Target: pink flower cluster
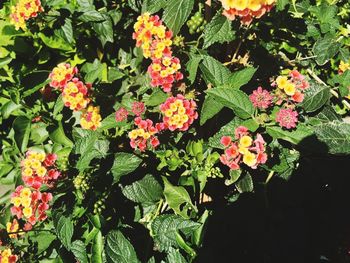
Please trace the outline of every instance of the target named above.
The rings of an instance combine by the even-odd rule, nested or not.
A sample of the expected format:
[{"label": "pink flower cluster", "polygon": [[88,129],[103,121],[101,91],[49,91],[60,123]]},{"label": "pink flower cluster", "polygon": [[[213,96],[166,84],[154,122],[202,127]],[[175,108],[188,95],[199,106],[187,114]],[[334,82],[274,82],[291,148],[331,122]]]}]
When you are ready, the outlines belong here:
[{"label": "pink flower cluster", "polygon": [[272,96],[269,91],[262,89],[262,87],[258,87],[256,91],[255,89],[252,94],[249,97],[254,106],[255,107],[261,109],[266,109],[270,107],[271,106],[273,97]]},{"label": "pink flower cluster", "polygon": [[252,168],[256,169],[259,164],[264,164],[267,160],[267,155],[265,152],[265,142],[263,138],[260,134],[257,134],[255,140],[251,137],[249,133],[247,128],[243,126],[239,126],[235,131],[235,138],[228,136],[223,136],[221,139],[221,143],[225,148],[224,153],[220,157],[221,162],[226,165],[232,170],[236,170],[240,169],[241,162]]},{"label": "pink flower cluster", "polygon": [[188,100],[182,95],[179,94],[175,97],[171,97],[167,99],[164,103],[160,105],[160,109],[163,115],[163,122],[166,128],[172,131],[177,129],[181,131],[186,131],[189,127],[194,121],[194,120],[198,118],[198,114],[196,111],[197,106],[194,100]]},{"label": "pink flower cluster", "polygon": [[143,152],[144,151],[148,148],[153,147],[151,148],[155,148],[159,145],[159,141],[156,135],[159,131],[161,125],[159,123],[155,126],[153,125],[153,121],[149,119],[143,120],[142,121],[141,117],[136,117],[134,121],[134,122],[137,127],[137,128],[129,132],[130,144],[131,148],[138,149]]},{"label": "pink flower cluster", "polygon": [[283,127],[284,127],[288,129],[292,129],[296,127],[298,120],[298,115],[297,111],[295,111],[289,108],[281,108],[278,112],[276,116],[276,120],[282,128]]}]

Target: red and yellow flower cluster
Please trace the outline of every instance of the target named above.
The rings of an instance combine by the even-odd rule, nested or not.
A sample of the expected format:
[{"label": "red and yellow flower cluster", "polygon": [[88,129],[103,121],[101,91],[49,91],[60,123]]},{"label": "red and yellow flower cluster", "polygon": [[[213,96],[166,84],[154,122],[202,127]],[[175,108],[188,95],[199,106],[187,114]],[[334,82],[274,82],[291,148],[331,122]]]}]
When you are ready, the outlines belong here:
[{"label": "red and yellow flower cluster", "polygon": [[221,143],[225,148],[224,155],[223,153],[220,157],[221,162],[226,165],[232,170],[236,170],[240,169],[240,164],[243,163],[252,168],[256,169],[259,164],[264,164],[267,160],[267,155],[265,152],[265,142],[263,138],[260,134],[257,134],[254,141],[247,128],[243,126],[239,126],[235,131],[235,138],[228,136],[223,136],[221,139]]},{"label": "red and yellow flower cluster", "polygon": [[30,19],[31,18],[36,17],[38,13],[43,12],[43,8],[42,8],[40,0],[19,0],[17,4],[16,5],[11,7],[10,22],[15,26],[16,30],[23,29],[21,30],[26,30],[26,21]]},{"label": "red and yellow flower cluster", "polygon": [[184,131],[188,130],[189,126],[194,122],[194,120],[198,118],[198,114],[196,111],[197,106],[195,101],[185,99],[185,97],[179,94],[175,97],[171,97],[166,100],[161,106],[160,104],[160,109],[163,115],[163,122],[166,128],[172,131],[179,129],[180,131]]},{"label": "red and yellow flower cluster", "polygon": [[17,262],[18,258],[17,256],[12,254],[12,252],[10,248],[7,248],[3,250],[0,250],[0,263],[13,263]]},{"label": "red and yellow flower cluster", "polygon": [[11,195],[11,201],[12,207],[10,208],[12,215],[17,216],[12,221],[7,223],[6,226],[10,238],[17,238],[18,235],[24,234],[24,231],[29,231],[39,221],[44,221],[47,217],[46,211],[49,209],[49,203],[53,198],[51,193],[40,191],[41,186],[52,188],[55,182],[61,174],[56,168],[55,163],[57,158],[56,154],[47,154],[40,152],[28,151],[25,158],[21,163],[22,170],[21,174],[24,185],[17,186],[15,190]]},{"label": "red and yellow flower cluster", "polygon": [[83,129],[96,130],[101,124],[101,116],[99,112],[99,108],[88,104],[92,101],[89,96],[89,92],[92,88],[91,84],[87,83],[85,84],[76,77],[74,76],[78,73],[78,69],[76,67],[72,67],[67,63],[61,63],[53,69],[49,76],[51,81],[50,86],[57,89],[62,92],[62,98],[64,105],[74,111],[82,111],[81,116],[80,123]]},{"label": "red and yellow flower cluster", "polygon": [[155,136],[159,131],[158,127],[153,125],[153,121],[149,119],[144,120],[143,121],[141,117],[135,117],[134,122],[137,127],[137,128],[129,132],[130,143],[131,147],[135,149],[139,149],[140,151],[144,151],[149,147],[155,148],[159,145],[159,141],[157,137]]},{"label": "red and yellow flower cluster", "polygon": [[282,127],[289,129],[295,128],[297,124],[298,120],[298,113],[295,109],[297,104],[302,102],[304,99],[304,94],[305,90],[309,87],[309,82],[305,78],[300,72],[296,70],[291,70],[288,75],[283,75],[279,76],[276,80],[272,82],[271,86],[276,87],[273,92],[270,93],[269,91],[265,90],[260,87],[252,93],[249,97],[254,106],[255,107],[261,110],[265,110],[274,105],[282,105],[282,108],[277,112],[276,117],[276,122]]},{"label": "red and yellow flower cluster", "polygon": [[265,13],[270,11],[275,4],[276,0],[220,0],[224,9],[223,14],[230,20],[234,20],[238,16],[240,19],[242,24],[250,24],[254,18],[258,18],[262,17]]},{"label": "red and yellow flower cluster", "polygon": [[139,16],[134,26],[134,30],[133,37],[136,41],[136,46],[142,48],[144,57],[152,59],[152,64],[149,66],[148,71],[152,79],[151,84],[154,87],[161,86],[165,92],[170,92],[174,82],[183,79],[183,75],[179,71],[181,68],[180,60],[172,55],[172,51],[171,47],[173,43],[172,40],[173,35],[171,31],[166,29],[159,17],[160,16],[152,16],[148,13],[144,13],[143,15]]},{"label": "red and yellow flower cluster", "polygon": [[37,152],[28,151],[25,159],[21,161],[22,172],[22,180],[26,185],[35,189],[39,189],[43,184],[49,185],[58,179],[61,174],[55,167],[55,162],[58,156],[55,154],[35,153]]}]

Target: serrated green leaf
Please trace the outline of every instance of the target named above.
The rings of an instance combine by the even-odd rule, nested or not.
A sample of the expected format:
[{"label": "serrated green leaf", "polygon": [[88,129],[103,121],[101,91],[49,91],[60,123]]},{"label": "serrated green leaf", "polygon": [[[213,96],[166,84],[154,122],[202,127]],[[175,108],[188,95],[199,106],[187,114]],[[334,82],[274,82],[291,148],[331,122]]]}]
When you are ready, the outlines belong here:
[{"label": "serrated green leaf", "polygon": [[73,229],[73,224],[72,219],[61,214],[56,214],[54,217],[54,224],[56,233],[58,237],[67,250],[71,250],[71,240],[73,235],[74,227]]},{"label": "serrated green leaf", "polygon": [[189,79],[192,85],[194,83],[197,73],[198,68],[199,66],[200,61],[201,63],[202,58],[201,56],[192,56],[189,60],[187,64],[186,65],[186,69],[189,73],[188,79]]},{"label": "serrated green leaf", "polygon": [[207,120],[211,119],[213,117],[222,110],[224,106],[219,102],[217,100],[215,97],[208,95],[206,95],[205,100],[204,100],[200,114],[200,124],[201,126],[205,124]]},{"label": "serrated green leaf", "polygon": [[178,249],[170,248],[166,258],[166,263],[187,263],[186,259],[184,258]]},{"label": "serrated green leaf", "polygon": [[324,104],[326,104],[330,97],[330,88],[327,86],[314,83],[313,82],[307,90],[306,88],[304,100],[301,105],[305,110],[307,112],[312,112],[316,111],[321,108]]},{"label": "serrated green leaf", "polygon": [[350,124],[348,123],[336,121],[325,123],[315,126],[315,132],[319,140],[323,142],[327,145],[329,152],[333,154],[350,154]]},{"label": "serrated green leaf", "polygon": [[126,175],[132,172],[138,168],[142,161],[142,159],[141,159],[135,155],[130,153],[129,153],[120,152],[115,154],[115,157],[113,165],[111,169],[111,171],[114,177],[114,183],[118,182],[122,176]]},{"label": "serrated green leaf", "polygon": [[253,182],[252,178],[250,174],[247,174],[236,183],[236,187],[239,193],[249,192],[253,192],[254,188]]},{"label": "serrated green leaf", "polygon": [[207,94],[216,98],[218,102],[219,102],[223,105],[233,110],[236,115],[241,118],[244,119],[250,118],[254,113],[254,108],[248,96],[243,92],[239,90],[225,87],[216,87],[218,88],[208,89]]},{"label": "serrated green leaf", "polygon": [[158,12],[158,11],[166,6],[167,2],[166,0],[146,0],[143,2],[142,9],[142,13],[149,12],[151,14]]},{"label": "serrated green leaf", "polygon": [[172,247],[178,247],[176,240],[176,233],[179,231],[187,236],[191,235],[197,228],[201,226],[201,224],[195,222],[181,217],[177,215],[171,214],[166,215],[161,215],[156,218],[151,224],[152,233],[155,241],[161,252],[162,251],[168,251]]},{"label": "serrated green leaf", "polygon": [[336,42],[332,37],[328,36],[326,36],[326,37],[318,39],[313,47],[313,52],[316,57],[315,59],[317,64],[321,66],[325,64],[338,53],[340,47],[340,43]]},{"label": "serrated green leaf", "polygon": [[116,263],[114,262],[123,263],[138,263],[139,261],[137,257],[136,253],[132,245],[131,244],[120,231],[112,231],[107,235],[107,239],[105,248],[106,254],[106,258],[108,263]]},{"label": "serrated green leaf", "polygon": [[233,73],[232,73],[228,81],[228,85],[232,88],[238,89],[249,82],[252,78],[257,70],[258,69],[253,67],[249,67]]},{"label": "serrated green leaf", "polygon": [[281,139],[292,143],[293,144],[299,144],[300,142],[313,134],[313,130],[305,125],[299,124],[295,130],[286,130],[276,126],[267,127],[266,130],[269,135],[275,139]]},{"label": "serrated green leaf", "polygon": [[192,203],[192,201],[188,193],[184,187],[180,186],[174,186],[164,177],[162,177],[164,182],[164,194],[167,204],[168,202],[169,207],[173,209],[175,213],[183,217],[184,218],[190,218],[189,212],[193,209],[195,211],[197,211],[197,209]]},{"label": "serrated green leaf", "polygon": [[142,179],[133,183],[133,184],[126,186],[122,189],[123,194],[130,200],[131,200],[137,203],[145,203],[150,204],[154,203],[158,201],[162,198],[163,194],[163,190],[161,185],[158,182],[152,175],[148,174]]},{"label": "serrated green leaf", "polygon": [[104,17],[104,21],[100,22],[94,22],[93,21],[92,26],[96,33],[98,37],[101,42],[102,46],[104,47],[107,42],[113,43],[114,42],[113,31],[113,23],[111,18],[107,15],[103,15]]},{"label": "serrated green leaf", "polygon": [[224,16],[219,12],[213,18],[205,27],[204,32],[204,40],[203,49],[206,49],[215,43],[222,43],[231,41],[234,39],[234,35],[232,30],[231,27],[231,22]]},{"label": "serrated green leaf", "polygon": [[71,250],[74,255],[76,259],[77,260],[81,263],[89,263],[86,251],[86,247],[84,243],[80,240],[77,240],[73,242],[71,246]]},{"label": "serrated green leaf", "polygon": [[57,126],[52,126],[48,127],[49,135],[50,139],[54,142],[68,147],[73,147],[73,142],[66,136],[62,125],[60,121],[59,123],[58,121]]},{"label": "serrated green leaf", "polygon": [[86,11],[81,15],[77,18],[81,21],[86,22],[101,22],[105,20],[105,18],[104,14],[96,10],[92,9],[87,11]]},{"label": "serrated green leaf", "polygon": [[203,77],[207,84],[212,84],[215,86],[217,86],[225,84],[228,80],[230,76],[230,71],[217,60],[210,56],[203,56],[203,59],[199,66],[203,74]]},{"label": "serrated green leaf", "polygon": [[193,8],[194,4],[194,0],[168,0],[165,9],[164,8],[163,20],[168,27],[172,30],[174,35],[178,34],[181,28],[186,21],[190,14]]}]

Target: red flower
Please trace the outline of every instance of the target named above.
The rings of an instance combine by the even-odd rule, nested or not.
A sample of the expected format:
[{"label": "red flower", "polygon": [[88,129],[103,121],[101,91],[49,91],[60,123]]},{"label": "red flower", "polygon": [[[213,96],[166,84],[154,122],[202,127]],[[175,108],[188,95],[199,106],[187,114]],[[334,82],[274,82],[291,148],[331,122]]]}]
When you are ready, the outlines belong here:
[{"label": "red flower", "polygon": [[145,106],[143,102],[133,102],[132,107],[132,112],[137,116],[141,116],[145,111]]}]

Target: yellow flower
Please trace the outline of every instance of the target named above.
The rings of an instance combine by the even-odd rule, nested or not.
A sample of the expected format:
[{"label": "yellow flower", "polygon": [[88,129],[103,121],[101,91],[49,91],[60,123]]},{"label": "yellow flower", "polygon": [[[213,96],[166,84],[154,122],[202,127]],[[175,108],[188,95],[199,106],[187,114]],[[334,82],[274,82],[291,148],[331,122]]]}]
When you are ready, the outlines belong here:
[{"label": "yellow flower", "polygon": [[344,61],[340,61],[339,69],[343,72],[345,72],[345,71],[350,69],[350,63],[345,63]]},{"label": "yellow flower", "polygon": [[39,161],[42,162],[44,161],[46,157],[45,153],[38,153],[37,156],[36,156]]},{"label": "yellow flower", "polygon": [[156,63],[152,65],[152,70],[156,71],[157,72],[161,70],[161,65],[157,63]]},{"label": "yellow flower", "polygon": [[24,188],[21,190],[20,197],[23,198],[29,198],[31,195],[31,190],[28,188]]},{"label": "yellow flower", "polygon": [[144,129],[139,129],[137,130],[137,134],[139,137],[143,137],[145,133]]},{"label": "yellow flower", "polygon": [[13,197],[12,199],[11,197],[11,202],[15,207],[19,207],[21,205],[22,201],[23,200],[19,197]]},{"label": "yellow flower", "polygon": [[247,8],[248,6],[248,0],[237,0],[235,1],[234,2],[234,8],[241,11]]},{"label": "yellow flower", "polygon": [[250,146],[251,146],[253,141],[251,137],[246,135],[247,136],[244,136],[240,139],[239,144],[242,147],[246,148]]},{"label": "yellow flower", "polygon": [[22,175],[24,176],[28,176],[26,177],[31,176],[32,176],[33,172],[31,168],[25,168],[24,170],[23,168]]},{"label": "yellow flower", "polygon": [[224,9],[228,10],[228,9],[236,7],[235,6],[235,4],[236,0],[221,0],[222,5]]},{"label": "yellow flower", "polygon": [[250,152],[247,152],[243,157],[243,162],[247,165],[251,167],[255,165],[257,161],[256,159],[256,155]]},{"label": "yellow flower", "polygon": [[174,102],[177,107],[183,106],[183,104],[182,100],[178,99]]},{"label": "yellow flower", "polygon": [[22,199],[22,205],[25,207],[30,207],[31,203],[31,198],[27,197],[23,198]]},{"label": "yellow flower", "polygon": [[170,110],[173,112],[177,111],[178,107],[177,108],[176,104],[172,103],[170,106]]},{"label": "yellow flower", "polygon": [[30,207],[25,207],[23,210],[23,215],[27,218],[31,217],[32,215],[32,208]]},{"label": "yellow flower", "polygon": [[295,85],[292,83],[288,83],[284,88],[285,93],[290,96],[293,96],[295,94],[296,90]]},{"label": "yellow flower", "polygon": [[261,0],[250,0],[248,6],[248,8],[252,10],[253,11],[258,11],[261,7]]},{"label": "yellow flower", "polygon": [[45,167],[41,166],[42,167],[38,168],[36,172],[39,177],[44,177],[47,171],[47,169]]},{"label": "yellow flower", "polygon": [[6,249],[2,251],[4,252],[0,253],[2,254],[0,255],[4,258],[6,258],[12,255],[12,253],[10,249]]},{"label": "yellow flower", "polygon": [[35,159],[36,160],[32,160],[31,167],[36,170],[41,167],[41,162]]},{"label": "yellow flower", "polygon": [[130,139],[136,139],[138,135],[137,134],[137,130],[133,130],[128,133],[130,134],[128,134]]},{"label": "yellow flower", "polygon": [[289,82],[287,77],[285,76],[279,76],[276,80],[277,85],[280,89],[284,89],[284,88]]},{"label": "yellow flower", "polygon": [[171,117],[173,115],[173,111],[170,109],[169,109],[165,111],[165,116],[167,117]]}]

